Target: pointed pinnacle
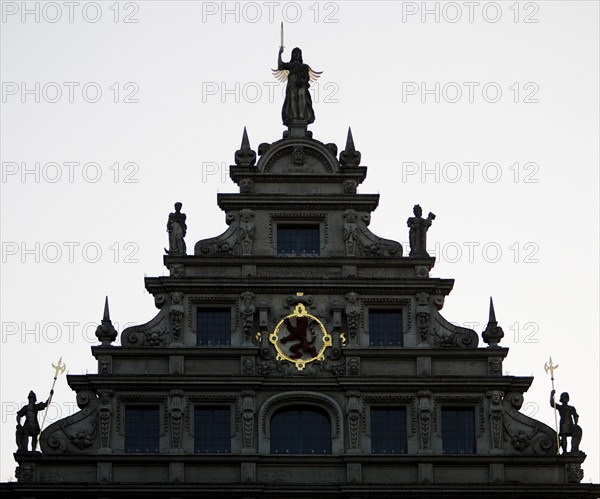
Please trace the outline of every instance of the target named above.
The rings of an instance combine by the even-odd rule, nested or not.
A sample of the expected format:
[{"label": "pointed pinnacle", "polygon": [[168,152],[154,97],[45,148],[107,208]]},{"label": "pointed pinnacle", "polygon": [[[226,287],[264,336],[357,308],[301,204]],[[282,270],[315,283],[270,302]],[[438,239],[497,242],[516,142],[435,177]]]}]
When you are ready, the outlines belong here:
[{"label": "pointed pinnacle", "polygon": [[489,322],[492,323],[497,323],[492,297],[490,297],[489,319]]},{"label": "pointed pinnacle", "polygon": [[104,311],[103,318],[103,322],[105,321],[109,321],[110,323],[110,317],[108,300],[108,296],[106,296],[105,299]]},{"label": "pointed pinnacle", "polygon": [[256,152],[251,149],[246,128],[245,126],[244,128],[240,150],[236,151],[234,157],[236,166],[245,167],[250,167],[255,165],[256,159]]},{"label": "pointed pinnacle", "polygon": [[361,160],[361,156],[360,152],[355,149],[351,128],[349,126],[348,130],[347,141],[344,150],[340,154],[340,163],[342,167],[347,167],[351,168],[358,167]]},{"label": "pointed pinnacle", "polygon": [[106,296],[105,301],[104,311],[103,318],[100,325],[96,329],[95,335],[101,342],[103,346],[107,346],[111,344],[116,338],[118,334],[116,330],[112,324],[110,317],[108,301],[108,296]]},{"label": "pointed pinnacle", "polygon": [[494,307],[492,298],[490,296],[490,301],[489,318],[488,323],[485,329],[482,333],[483,342],[487,343],[489,348],[498,348],[500,340],[505,336],[502,329],[498,324],[496,319]]},{"label": "pointed pinnacle", "polygon": [[346,146],[346,151],[354,151],[355,149],[353,138],[351,130],[351,127],[349,127],[348,130]]},{"label": "pointed pinnacle", "polygon": [[246,127],[244,127],[243,135],[241,145],[241,150],[249,150],[250,148],[249,140],[248,137]]}]

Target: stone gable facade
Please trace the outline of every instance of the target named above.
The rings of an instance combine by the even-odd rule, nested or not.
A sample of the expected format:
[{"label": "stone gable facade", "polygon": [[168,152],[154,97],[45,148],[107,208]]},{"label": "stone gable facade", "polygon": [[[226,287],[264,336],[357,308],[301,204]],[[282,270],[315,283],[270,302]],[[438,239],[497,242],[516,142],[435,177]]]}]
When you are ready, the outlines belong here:
[{"label": "stone gable facade", "polygon": [[412,255],[400,243],[379,237],[368,228],[380,196],[356,192],[368,173],[349,133],[344,149],[314,139],[306,124],[290,121],[282,139],[251,148],[246,131],[229,173],[240,192],[217,195],[228,228],[220,235],[194,243],[192,255],[169,249],[163,260],[170,276],[145,278],[145,287],[154,297],[158,313],[146,323],[117,332],[113,328],[107,306],[92,352],[98,363],[97,374],[67,376],[81,411],[47,427],[40,436],[41,453],[16,452],[18,482],[1,486],[7,497],[66,497],[381,498],[554,498],[591,499],[600,496],[599,486],[581,483],[584,452],[559,453],[555,430],[519,411],[533,378],[503,375],[502,362],[509,352],[499,344],[503,336],[492,309],[485,333],[450,324],[441,314],[446,296],[451,292],[454,280],[429,277],[435,258]]}]

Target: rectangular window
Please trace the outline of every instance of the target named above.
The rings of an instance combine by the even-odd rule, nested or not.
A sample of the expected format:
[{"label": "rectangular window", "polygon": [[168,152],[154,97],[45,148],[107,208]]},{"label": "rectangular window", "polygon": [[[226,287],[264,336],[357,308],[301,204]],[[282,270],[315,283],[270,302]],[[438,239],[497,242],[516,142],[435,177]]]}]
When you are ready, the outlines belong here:
[{"label": "rectangular window", "polygon": [[126,406],[125,411],[125,453],[159,453],[159,406]]},{"label": "rectangular window", "polygon": [[230,308],[199,308],[197,316],[197,345],[208,346],[217,346],[230,345],[231,329],[231,312]]},{"label": "rectangular window", "polygon": [[272,454],[331,454],[332,447],[331,423],[327,413],[321,408],[301,405],[297,406],[285,406],[277,411],[271,418],[270,427],[270,450]]},{"label": "rectangular window", "polygon": [[402,311],[389,309],[377,310],[370,309],[368,312],[369,316],[369,344],[372,346],[403,346],[402,316]]},{"label": "rectangular window", "polygon": [[196,407],[194,415],[194,428],[195,432],[194,449],[195,453],[231,453],[231,434],[230,407]]},{"label": "rectangular window", "polygon": [[314,225],[287,225],[277,224],[277,254],[286,256],[295,255],[303,256],[304,255],[320,255],[320,228],[318,224]]},{"label": "rectangular window", "polygon": [[371,452],[374,454],[402,454],[406,453],[406,442],[407,438],[406,429],[406,409],[401,407],[371,407],[370,411],[371,429]]},{"label": "rectangular window", "polygon": [[442,408],[442,430],[443,452],[447,454],[473,454],[476,452],[475,439],[475,414],[473,408]]}]

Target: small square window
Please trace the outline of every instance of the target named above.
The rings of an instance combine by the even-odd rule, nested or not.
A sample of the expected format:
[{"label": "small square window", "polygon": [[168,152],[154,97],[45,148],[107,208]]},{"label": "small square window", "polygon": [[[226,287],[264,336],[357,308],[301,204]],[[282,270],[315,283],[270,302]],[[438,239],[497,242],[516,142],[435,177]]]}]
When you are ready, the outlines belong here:
[{"label": "small square window", "polygon": [[194,428],[195,432],[194,445],[194,453],[231,453],[231,422],[230,407],[196,407],[194,414]]},{"label": "small square window", "polygon": [[231,339],[231,308],[199,308],[197,316],[197,345],[206,346],[217,346],[230,345]]},{"label": "small square window", "polygon": [[375,309],[370,309],[368,313],[369,315],[369,344],[372,346],[403,346],[403,341],[402,314],[402,310],[384,309],[379,310]]},{"label": "small square window", "polygon": [[125,411],[125,453],[159,453],[159,406],[126,406]]},{"label": "small square window", "polygon": [[371,407],[370,413],[371,425],[371,452],[374,454],[402,454],[406,453],[406,409],[402,407]]},{"label": "small square window", "polygon": [[314,225],[293,225],[277,224],[277,254],[281,255],[291,256],[320,255],[320,228],[318,224]]},{"label": "small square window", "polygon": [[443,453],[448,454],[473,454],[476,452],[475,439],[475,414],[473,408],[447,408],[442,408],[442,431]]}]

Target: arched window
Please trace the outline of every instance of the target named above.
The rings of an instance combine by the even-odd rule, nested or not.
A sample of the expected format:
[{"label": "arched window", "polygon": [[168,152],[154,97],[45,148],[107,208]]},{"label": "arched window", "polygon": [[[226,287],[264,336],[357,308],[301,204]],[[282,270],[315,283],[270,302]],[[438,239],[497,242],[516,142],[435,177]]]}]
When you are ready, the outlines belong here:
[{"label": "arched window", "polygon": [[270,450],[272,454],[331,454],[332,445],[331,434],[331,423],[328,415],[324,410],[310,406],[287,406],[276,411],[271,419],[270,430]]}]

